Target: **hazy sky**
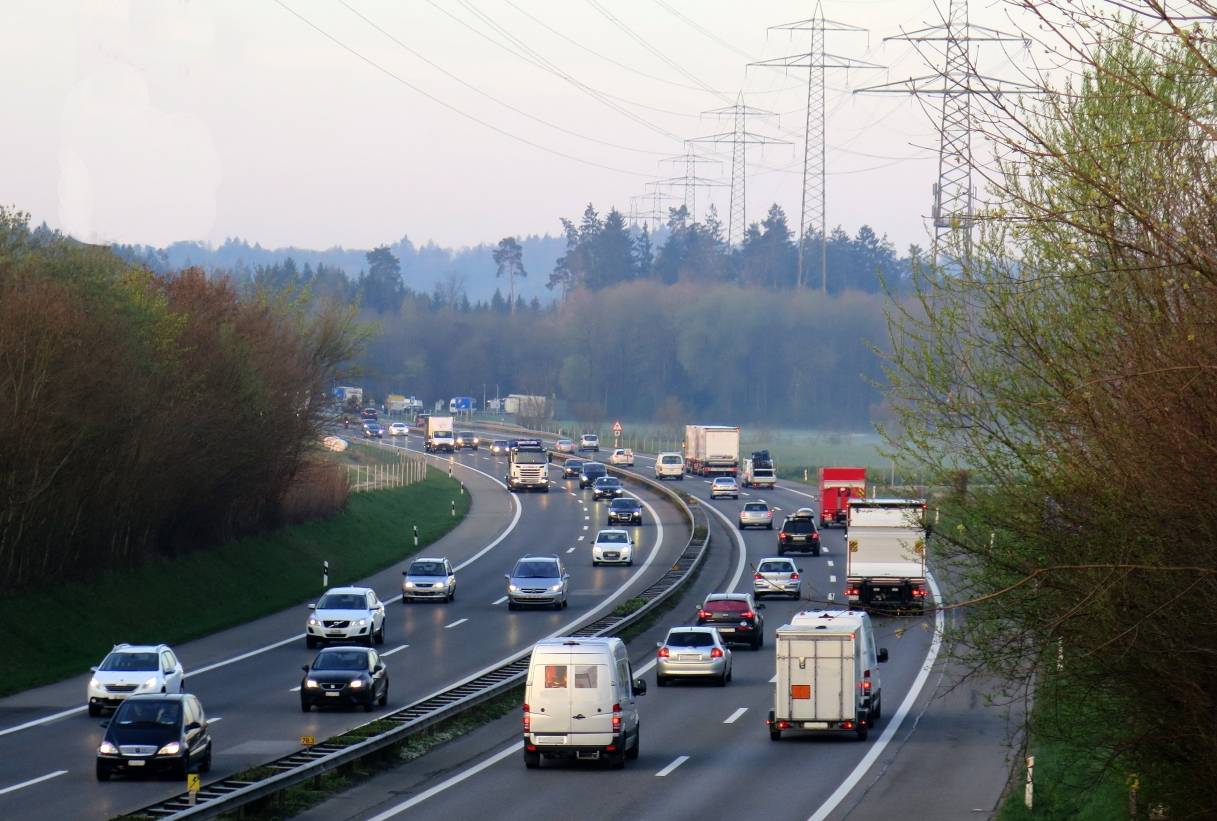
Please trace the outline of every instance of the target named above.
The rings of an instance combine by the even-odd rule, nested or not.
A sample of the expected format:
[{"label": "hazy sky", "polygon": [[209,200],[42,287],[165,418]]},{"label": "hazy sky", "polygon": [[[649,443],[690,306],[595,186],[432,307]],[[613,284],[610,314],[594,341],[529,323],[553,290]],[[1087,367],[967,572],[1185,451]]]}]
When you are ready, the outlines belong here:
[{"label": "hazy sky", "polygon": [[[683,172],[661,158],[684,152],[683,139],[730,130],[733,124],[700,112],[731,104],[741,89],[748,104],[780,115],[750,118],[750,130],[792,140],[791,145],[748,147],[747,210],[751,222],[776,200],[798,228],[806,70],[746,69],[746,62],[806,51],[809,37],[766,28],[812,16],[814,3],[782,0],[398,0],[234,0],[230,2],[4,2],[0,10],[0,111],[0,200],[85,240],[158,244],[187,239],[215,242],[237,235],[265,246],[364,247],[401,238],[462,246],[511,234],[558,233],[558,216],[577,217],[586,202],[627,211],[648,182]],[[867,28],[869,33],[828,33],[828,51],[889,66],[886,71],[831,71],[828,81],[828,222],[852,232],[867,222],[903,248],[926,240],[924,222],[936,173],[936,134],[920,103],[904,96],[851,94],[848,89],[927,73],[928,68],[910,44],[882,39],[941,19],[929,0],[828,0],[825,16]],[[999,46],[983,53],[982,64],[993,73],[1010,75],[1025,55]],[[971,21],[1010,29],[1005,5],[973,0]],[[712,200],[726,220],[728,188],[698,191],[698,217]],[[698,166],[698,176],[730,178],[730,152],[723,146],[723,165]]]}]

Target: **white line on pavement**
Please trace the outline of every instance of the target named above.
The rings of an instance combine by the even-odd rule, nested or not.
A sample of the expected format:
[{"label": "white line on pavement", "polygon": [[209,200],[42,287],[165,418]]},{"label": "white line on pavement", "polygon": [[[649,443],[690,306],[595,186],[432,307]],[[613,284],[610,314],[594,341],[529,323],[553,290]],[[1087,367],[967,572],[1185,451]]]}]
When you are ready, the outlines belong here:
[{"label": "white line on pavement", "polygon": [[566,551],[568,554],[573,553],[576,549],[575,547],[571,547]]},{"label": "white line on pavement", "polygon": [[4,795],[35,784],[46,781],[67,773],[67,770],[60,770],[32,779],[4,788],[0,789],[0,795]]},{"label": "white line on pavement", "polygon": [[291,692],[295,693],[300,691],[302,687],[298,685],[294,687],[289,689],[289,692]]},{"label": "white line on pavement", "polygon": [[498,605],[503,603],[507,600],[507,596],[505,595],[492,602],[492,605]]},{"label": "white line on pavement", "polygon": [[732,713],[729,717],[724,720],[723,724],[733,724],[749,709],[746,707],[741,707]]},{"label": "white line on pavement", "polygon": [[207,719],[207,723],[210,725],[222,721],[224,717],[212,717]]},{"label": "white line on pavement", "polygon": [[668,775],[688,760],[690,756],[684,755],[678,757],[664,768],[656,773],[656,777],[664,777]]},{"label": "white line on pavement", "polygon": [[403,644],[391,650],[384,652],[380,653],[380,657],[383,658],[394,654],[402,650],[406,649],[411,645]]},{"label": "white line on pavement", "polygon": [[585,525],[583,526],[583,530],[588,530],[589,528],[589,526]]},{"label": "white line on pavement", "polygon": [[581,542],[584,538],[584,536],[580,535],[577,540]]},{"label": "white line on pavement", "polygon": [[769,681],[769,683],[776,683],[777,679],[777,675],[775,674]]},{"label": "white line on pavement", "polygon": [[829,578],[829,582],[834,584],[837,580],[835,575],[830,575]]},{"label": "white line on pavement", "polygon": [[445,625],[445,629],[453,628],[462,624],[468,621],[468,618],[462,618],[449,624]]},{"label": "white line on pavement", "polygon": [[834,562],[832,560],[828,560],[827,559],[826,564],[829,568],[834,566]]},{"label": "white line on pavement", "polygon": [[742,536],[727,517],[713,505],[703,505],[704,509],[710,511],[721,520],[734,537],[738,550],[738,560],[735,574],[727,586],[727,591],[733,591],[742,578],[746,564],[746,547]]},{"label": "white line on pavement", "polygon": [[478,764],[451,777],[429,789],[373,817],[368,821],[385,821],[417,805],[488,768],[521,750],[524,742],[516,742]]}]

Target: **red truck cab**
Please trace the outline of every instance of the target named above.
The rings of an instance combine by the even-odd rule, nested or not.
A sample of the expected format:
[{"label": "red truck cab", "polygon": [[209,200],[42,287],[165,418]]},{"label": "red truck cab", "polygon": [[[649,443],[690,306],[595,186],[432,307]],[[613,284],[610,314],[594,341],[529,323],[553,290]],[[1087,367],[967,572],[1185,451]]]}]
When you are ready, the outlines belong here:
[{"label": "red truck cab", "polygon": [[845,526],[849,500],[853,498],[864,498],[866,481],[865,468],[855,467],[825,467],[820,469],[821,527],[827,527],[836,525]]}]

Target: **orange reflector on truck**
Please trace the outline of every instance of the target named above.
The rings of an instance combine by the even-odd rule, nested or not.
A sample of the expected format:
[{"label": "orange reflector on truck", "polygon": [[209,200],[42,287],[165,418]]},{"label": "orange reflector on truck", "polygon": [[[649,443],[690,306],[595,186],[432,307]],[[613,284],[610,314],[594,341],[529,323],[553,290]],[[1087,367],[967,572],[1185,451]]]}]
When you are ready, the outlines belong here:
[{"label": "orange reflector on truck", "polygon": [[792,699],[797,699],[808,700],[811,696],[811,689],[810,685],[804,684],[795,684],[790,686],[790,695]]}]

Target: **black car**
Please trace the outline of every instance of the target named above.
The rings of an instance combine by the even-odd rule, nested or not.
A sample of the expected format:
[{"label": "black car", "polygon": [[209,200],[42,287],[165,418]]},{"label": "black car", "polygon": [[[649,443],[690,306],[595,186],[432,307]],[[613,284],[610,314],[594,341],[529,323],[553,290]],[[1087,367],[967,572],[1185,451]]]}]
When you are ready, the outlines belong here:
[{"label": "black car", "polygon": [[778,535],[778,554],[783,555],[788,552],[809,552],[815,556],[819,556],[821,551],[820,533],[813,516],[791,515],[784,520]]},{"label": "black car", "polygon": [[766,605],[756,603],[750,594],[720,593],[709,595],[697,612],[697,625],[708,625],[716,627],[724,643],[748,643],[753,650],[759,650],[764,644],[763,618],[759,612]]},{"label": "black car", "polygon": [[579,476],[579,484],[580,488],[586,488],[592,486],[597,479],[607,475],[607,468],[601,463],[593,461],[588,461],[583,463]]},{"label": "black car", "polygon": [[103,723],[106,733],[97,753],[96,776],[99,781],[105,781],[115,774],[169,773],[183,779],[188,772],[206,772],[210,770],[212,758],[212,741],[203,709],[197,697],[190,694],[147,694],[131,696],[120,705],[109,722]]},{"label": "black car", "polygon": [[586,463],[580,459],[568,458],[563,464],[563,479],[579,477],[583,466]]},{"label": "black car", "polygon": [[475,451],[479,450],[480,439],[474,432],[468,431],[461,431],[456,434],[455,441],[455,449],[468,448]]},{"label": "black car", "polygon": [[361,706],[369,712],[377,705],[384,706],[388,701],[389,685],[387,670],[376,651],[370,648],[332,647],[321,650],[310,665],[303,665],[304,677],[300,686],[301,710],[308,713],[314,706]]},{"label": "black car", "polygon": [[361,419],[366,420],[378,420],[378,411],[374,408],[368,407],[370,408],[364,408],[360,413]]},{"label": "black car", "polygon": [[592,486],[594,499],[608,498],[613,499],[623,495],[624,489],[618,477],[605,475],[594,480]]},{"label": "black car", "polygon": [[384,429],[380,426],[378,422],[369,420],[364,422],[363,427],[363,434],[365,438],[384,438]]},{"label": "black car", "polygon": [[637,499],[623,496],[615,499],[610,503],[608,511],[608,525],[621,522],[642,525],[642,506]]}]

